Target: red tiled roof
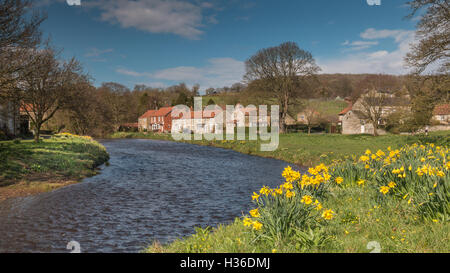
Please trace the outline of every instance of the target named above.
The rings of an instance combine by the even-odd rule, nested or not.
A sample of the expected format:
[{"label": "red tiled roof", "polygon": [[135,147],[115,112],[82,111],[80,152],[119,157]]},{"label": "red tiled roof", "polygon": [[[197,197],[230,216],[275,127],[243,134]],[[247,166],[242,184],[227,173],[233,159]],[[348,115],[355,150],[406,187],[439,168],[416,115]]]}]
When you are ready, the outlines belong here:
[{"label": "red tiled roof", "polygon": [[164,107],[162,108],[161,108],[154,113],[153,114],[152,116],[161,117],[161,116],[165,116],[171,112],[173,108],[174,107]]},{"label": "red tiled roof", "polygon": [[164,107],[157,110],[149,110],[141,116],[139,117],[140,119],[144,118],[153,117],[163,117],[170,113],[172,111],[173,107]]},{"label": "red tiled roof", "polygon": [[149,110],[141,116],[140,115],[139,119],[147,118],[153,115],[153,113],[154,113],[158,110]]},{"label": "red tiled roof", "polygon": [[27,109],[29,113],[30,111],[30,113],[33,112],[33,106],[30,104],[25,104],[20,107],[20,112],[26,112]]},{"label": "red tiled roof", "polygon": [[351,110],[352,110],[352,103],[348,103],[350,104],[337,115],[344,115]]},{"label": "red tiled roof", "polygon": [[434,110],[433,113],[435,115],[450,115],[450,104],[444,104],[442,105],[437,105]]}]

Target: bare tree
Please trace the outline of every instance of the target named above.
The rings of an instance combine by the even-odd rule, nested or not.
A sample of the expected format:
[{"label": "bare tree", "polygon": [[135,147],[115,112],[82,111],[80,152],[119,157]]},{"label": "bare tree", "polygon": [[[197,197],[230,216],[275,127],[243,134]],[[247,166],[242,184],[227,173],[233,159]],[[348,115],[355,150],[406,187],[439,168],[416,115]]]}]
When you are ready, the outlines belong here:
[{"label": "bare tree", "polygon": [[55,50],[47,46],[46,49],[30,51],[27,55],[30,65],[23,70],[24,75],[19,87],[21,92],[22,102],[20,104],[29,117],[34,127],[35,135],[35,141],[39,141],[41,126],[52,118],[57,111],[61,109],[70,98],[69,92],[82,77],[84,81],[85,76],[81,74],[81,67],[75,59],[63,62],[57,58],[58,54]]},{"label": "bare tree", "polygon": [[450,69],[450,0],[414,0],[407,3],[412,9],[411,13],[408,17],[412,18],[418,11],[424,8],[427,10],[421,18],[417,26],[416,36],[420,41],[416,44],[412,45],[411,52],[407,54],[405,59],[408,65],[415,68],[417,73],[421,73],[428,67],[433,64],[439,66],[438,72],[448,73]]},{"label": "bare tree", "polygon": [[309,76],[316,74],[320,69],[316,64],[314,59],[310,53],[299,48],[297,44],[293,42],[287,42],[278,46],[260,50],[246,61],[246,72],[245,79],[249,82],[257,82],[259,87],[268,91],[276,96],[281,109],[280,122],[280,132],[286,132],[286,118],[288,111],[288,107],[292,99],[297,97],[303,81]]},{"label": "bare tree", "polygon": [[47,18],[35,10],[30,16],[31,1],[27,0],[0,0],[0,91],[4,91],[0,95],[6,96],[5,91],[9,91],[11,86],[13,86],[17,83],[20,72],[27,65],[23,60],[24,56],[30,48],[33,48],[40,43],[41,33],[39,29],[40,24]]},{"label": "bare tree", "polygon": [[382,120],[382,117],[384,113],[385,109],[390,97],[385,93],[380,93],[375,90],[372,90],[361,96],[361,108],[364,118],[368,120],[373,126],[374,130],[374,136],[378,136],[378,131],[377,131]]},{"label": "bare tree", "polygon": [[311,134],[311,130],[313,126],[318,125],[322,119],[321,115],[313,105],[310,105],[306,107],[304,111],[305,118],[305,122],[308,128],[308,134]]}]

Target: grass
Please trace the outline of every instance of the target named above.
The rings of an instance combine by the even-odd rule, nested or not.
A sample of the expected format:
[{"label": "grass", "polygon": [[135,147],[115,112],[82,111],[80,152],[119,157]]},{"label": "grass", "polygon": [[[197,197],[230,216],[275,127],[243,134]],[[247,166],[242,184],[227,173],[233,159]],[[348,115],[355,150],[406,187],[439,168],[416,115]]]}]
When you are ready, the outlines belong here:
[{"label": "grass", "polygon": [[[260,151],[261,142],[257,141],[208,141],[204,140],[200,141],[184,141],[190,143],[231,149],[241,153],[254,155],[278,159],[300,166],[312,166],[321,163],[330,164],[334,159],[338,159],[355,154],[359,154],[363,152],[367,149],[376,150],[388,147],[397,148],[406,144],[431,142],[446,145],[450,145],[450,131],[431,133],[430,136],[418,135],[414,136],[394,135],[390,135],[375,137],[368,135],[342,135],[334,134],[312,135],[302,134],[296,133],[280,135],[279,145],[278,149],[272,152],[264,152]],[[172,141],[170,134],[137,133],[126,133],[122,132],[113,134],[111,138],[138,138],[160,140]]]},{"label": "grass", "polygon": [[[450,227],[448,221],[433,221],[425,218],[405,200],[384,202],[380,203],[378,188],[352,186],[348,188],[332,187],[322,203],[324,208],[332,208],[336,213],[336,217],[321,227],[309,230],[296,230],[287,237],[271,241],[255,239],[255,232],[244,226],[242,218],[237,218],[231,223],[223,223],[214,228],[196,229],[193,235],[178,239],[165,245],[155,242],[143,251],[151,253],[264,253],[277,252],[281,253],[310,252],[316,253],[331,252],[366,253],[374,250],[372,244],[381,246],[380,252],[421,253],[450,252]],[[280,147],[274,152],[259,152],[259,142],[243,141],[185,141],[192,144],[206,145],[231,149],[243,153],[280,159],[297,165],[310,167],[323,163],[328,165],[338,160],[352,160],[369,149],[375,151],[389,147],[396,149],[408,144],[419,143],[433,143],[437,145],[450,146],[450,132],[433,132],[429,136],[421,135],[412,136],[402,135],[390,135],[375,137],[367,135],[316,135],[292,134],[280,135]],[[118,133],[111,136],[115,138],[143,138],[172,141],[170,134]]]},{"label": "grass", "polygon": [[436,223],[429,221],[424,221],[407,206],[403,205],[392,207],[387,205],[379,207],[374,203],[368,191],[360,189],[345,191],[335,189],[332,196],[325,202],[324,206],[336,208],[337,217],[324,228],[310,233],[294,235],[274,243],[255,240],[252,231],[245,227],[239,218],[227,225],[221,225],[213,229],[197,229],[194,235],[178,239],[168,245],[162,245],[156,242],[143,251],[151,253],[269,253],[273,252],[286,253],[365,253],[373,251],[367,247],[369,243],[374,241],[380,244],[382,253],[433,253],[450,252],[450,224],[443,222]]},{"label": "grass", "polygon": [[[279,188],[271,189],[265,187],[251,197],[256,209],[251,211],[249,216],[244,216],[227,225],[220,225],[216,228],[196,229],[194,234],[165,245],[155,242],[144,251],[152,253],[268,253],[272,252],[289,253],[343,253],[361,253],[374,251],[394,253],[431,253],[450,252],[449,194],[448,189],[450,181],[450,150],[444,146],[428,145],[406,145],[398,150],[384,149],[385,153],[378,151],[376,155],[367,150],[364,156],[357,156],[335,162],[328,167],[322,164],[310,169],[302,174],[288,168],[282,173],[286,180]],[[386,185],[388,181],[392,181],[388,192],[381,191],[379,186]],[[325,214],[331,210],[332,216]],[[301,218],[309,220],[298,222]],[[350,178],[355,172],[357,177]],[[287,193],[297,193],[292,196]]]},{"label": "grass", "polygon": [[49,139],[45,139],[38,143],[31,140],[13,141],[4,141],[0,142],[0,195],[4,198],[21,193],[32,193],[52,190],[63,185],[72,183],[81,179],[95,174],[95,167],[100,165],[109,160],[109,156],[104,147],[97,142],[87,138],[70,135],[59,135]]}]

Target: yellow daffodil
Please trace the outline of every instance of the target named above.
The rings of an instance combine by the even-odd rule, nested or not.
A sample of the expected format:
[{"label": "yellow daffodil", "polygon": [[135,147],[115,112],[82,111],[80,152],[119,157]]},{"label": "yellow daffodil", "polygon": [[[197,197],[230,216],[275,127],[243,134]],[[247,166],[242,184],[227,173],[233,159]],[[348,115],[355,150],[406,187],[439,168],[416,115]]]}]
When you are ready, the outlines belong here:
[{"label": "yellow daffodil", "polygon": [[390,189],[390,188],[386,186],[382,186],[380,189],[380,192],[384,194],[384,195],[388,193]]},{"label": "yellow daffodil", "polygon": [[252,210],[249,212],[252,217],[256,218],[260,217],[260,213],[259,213],[258,209],[253,209],[255,210]]},{"label": "yellow daffodil", "polygon": [[308,205],[312,203],[312,197],[308,195],[306,195],[302,197],[301,202],[301,203],[305,203],[304,204]]},{"label": "yellow daffodil", "polygon": [[327,210],[326,210],[322,213],[322,217],[327,220],[331,220],[334,216],[335,212],[333,210],[329,209]]}]

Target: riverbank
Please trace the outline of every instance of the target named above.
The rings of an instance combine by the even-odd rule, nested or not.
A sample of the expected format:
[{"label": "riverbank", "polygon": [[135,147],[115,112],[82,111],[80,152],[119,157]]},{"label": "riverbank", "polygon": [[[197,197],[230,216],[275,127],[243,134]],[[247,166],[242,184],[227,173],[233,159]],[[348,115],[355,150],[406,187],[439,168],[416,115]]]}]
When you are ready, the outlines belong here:
[{"label": "riverbank", "polygon": [[14,197],[25,196],[49,191],[78,182],[82,179],[96,174],[96,167],[108,161],[109,156],[104,147],[99,143],[88,137],[84,137],[67,134],[55,135],[49,139],[43,139],[39,144],[31,140],[13,141],[0,141],[0,201]]},{"label": "riverbank", "polygon": [[[422,135],[411,136],[397,135],[390,135],[374,137],[369,135],[348,135],[328,134],[318,135],[296,134],[284,134],[280,135],[278,150],[271,152],[266,152],[260,151],[261,141],[209,141],[205,140],[197,141],[183,141],[183,142],[200,145],[231,149],[241,153],[283,160],[289,163],[299,166],[313,166],[322,163],[329,164],[336,160],[364,152],[367,149],[375,150],[382,149],[389,146],[396,148],[401,147],[406,144],[419,143],[433,143],[441,145],[450,145],[450,131],[432,133],[428,136]],[[136,133],[120,132],[109,136],[112,138],[128,138],[147,139],[173,141],[170,134]]]},{"label": "riverbank", "polygon": [[450,253],[450,195],[448,191],[450,184],[450,149],[446,146],[413,144],[397,149],[389,147],[378,150],[367,149],[362,153],[340,160],[329,166],[318,165],[301,174],[289,168],[284,169],[283,177],[287,180],[277,188],[264,187],[257,193],[249,194],[248,198],[253,202],[254,208],[246,215],[236,219],[233,223],[220,225],[216,228],[196,229],[194,235],[178,239],[166,246],[155,242],[143,251],[150,253],[268,253],[272,252],[287,253],[365,253],[372,252],[395,253]]}]

